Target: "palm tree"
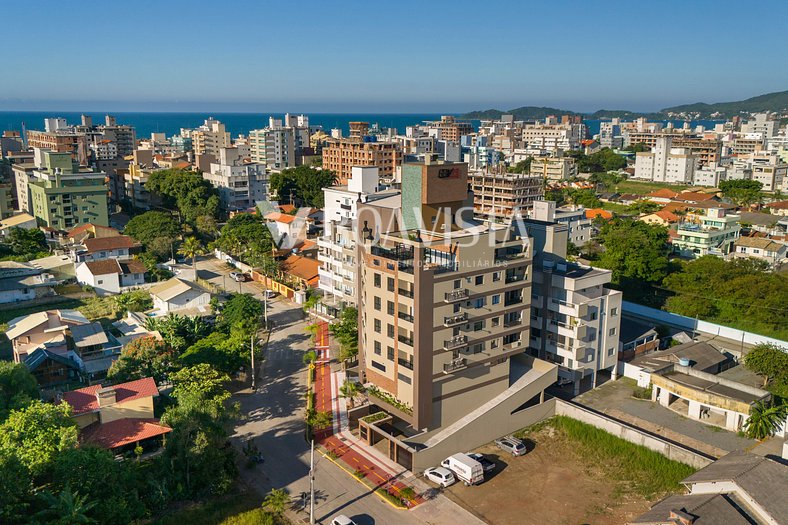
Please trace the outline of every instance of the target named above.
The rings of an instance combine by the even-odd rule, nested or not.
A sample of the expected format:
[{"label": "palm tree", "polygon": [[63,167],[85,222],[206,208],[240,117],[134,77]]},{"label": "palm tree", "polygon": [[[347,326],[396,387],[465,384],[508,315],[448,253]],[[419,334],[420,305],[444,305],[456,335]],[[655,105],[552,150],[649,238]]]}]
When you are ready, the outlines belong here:
[{"label": "palm tree", "polygon": [[36,517],[45,518],[45,522],[57,525],[87,525],[97,523],[95,519],[88,517],[87,514],[92,508],[96,506],[97,502],[88,502],[86,497],[82,496],[77,492],[72,492],[68,485],[56,496],[49,492],[43,492],[40,496],[49,507],[38,513]]},{"label": "palm tree", "polygon": [[263,500],[262,507],[267,511],[277,515],[283,514],[287,506],[290,502],[290,496],[284,489],[272,489]]},{"label": "palm tree", "polygon": [[762,440],[772,435],[778,430],[785,419],[788,412],[788,404],[771,405],[760,401],[751,408],[750,415],[744,425],[745,434],[752,439]]},{"label": "palm tree", "polygon": [[353,408],[354,404],[354,398],[361,393],[362,389],[359,383],[346,379],[343,383],[339,390],[341,397],[348,399],[350,403],[350,407]]},{"label": "palm tree", "polygon": [[190,257],[192,260],[192,266],[195,273],[195,279],[196,277],[196,256],[204,254],[204,249],[201,243],[197,238],[192,236],[185,239],[178,250],[178,253],[186,257]]}]

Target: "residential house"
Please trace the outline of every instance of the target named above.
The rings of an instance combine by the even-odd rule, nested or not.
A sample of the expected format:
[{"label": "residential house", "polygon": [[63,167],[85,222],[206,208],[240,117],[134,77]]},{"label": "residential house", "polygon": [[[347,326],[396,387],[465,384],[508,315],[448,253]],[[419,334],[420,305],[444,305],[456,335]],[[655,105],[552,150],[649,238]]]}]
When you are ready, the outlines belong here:
[{"label": "residential house", "polygon": [[628,193],[623,193],[618,198],[618,202],[623,205],[628,206],[634,203],[643,198],[643,195]]},{"label": "residential house", "polygon": [[649,224],[655,224],[667,227],[680,221],[680,217],[678,215],[666,210],[660,210],[654,213],[641,216],[638,220],[645,222]]},{"label": "residential house", "polygon": [[72,246],[71,251],[71,256],[75,263],[84,262],[97,261],[109,259],[128,259],[140,250],[141,244],[137,242],[131,237],[124,235],[119,236],[92,238],[87,238],[78,245]]},{"label": "residential house", "polygon": [[767,238],[757,237],[740,237],[734,244],[734,250],[731,254],[735,257],[754,257],[765,261],[775,267],[779,266],[785,261],[788,248],[785,244],[777,242]]},{"label": "residential house", "polygon": [[678,194],[672,201],[681,202],[690,204],[707,203],[720,202],[720,198],[713,193],[706,193],[687,191],[685,191]]},{"label": "residential house", "polygon": [[306,216],[288,214],[277,212],[272,212],[263,216],[267,221],[277,247],[280,255],[288,252],[294,247],[306,239],[307,231],[307,223]]},{"label": "residential house", "polygon": [[9,234],[11,229],[16,227],[24,229],[34,229],[38,228],[36,218],[27,213],[19,213],[19,214],[8,217],[0,221],[0,236],[5,237]]},{"label": "residential house", "polygon": [[30,265],[52,275],[55,280],[66,280],[76,278],[75,269],[75,264],[68,255],[53,255],[29,261]]},{"label": "residential house", "polygon": [[669,496],[655,504],[649,511],[630,521],[630,525],[695,525],[712,524],[737,525],[767,524],[772,525],[788,523],[788,500],[784,497],[788,490],[788,466],[772,458],[744,451],[733,451],[681,481],[688,493]]},{"label": "residential house", "polygon": [[676,230],[676,236],[671,239],[674,250],[682,256],[693,258],[711,254],[721,256],[732,253],[735,241],[739,238],[741,229],[739,215],[728,215],[725,209],[715,207],[705,210],[705,214],[689,213],[678,226]]},{"label": "residential house", "polygon": [[113,326],[121,335],[116,338],[119,343],[123,346],[136,339],[143,337],[152,337],[161,340],[161,336],[159,332],[155,331],[149,331],[146,326],[146,322],[147,316],[141,313],[128,311],[126,317],[113,323]]},{"label": "residential house", "polygon": [[89,238],[99,238],[120,236],[121,234],[118,230],[114,228],[93,223],[87,223],[76,227],[68,231],[67,237],[70,244],[79,244]]},{"label": "residential house", "polygon": [[138,446],[142,446],[144,451],[159,448],[161,437],[172,430],[163,425],[154,416],[153,398],[159,395],[158,389],[152,377],[105,387],[99,384],[63,393],[61,401],[70,405],[72,409],[72,415],[80,430],[80,443],[91,444],[119,453],[131,451]]},{"label": "residential house", "polygon": [[201,313],[210,313],[210,293],[191,281],[175,277],[166,281],[159,283],[150,289],[150,293],[153,300],[154,309],[165,314],[172,312],[183,312],[189,310],[195,310]]},{"label": "residential house", "polygon": [[319,268],[320,264],[317,260],[297,255],[291,255],[281,262],[281,271],[289,278],[296,288],[306,289],[307,288],[317,288],[319,283]]},{"label": "residential house", "polygon": [[773,202],[765,205],[765,207],[769,209],[772,214],[784,217],[788,216],[788,201],[779,201],[777,202]]},{"label": "residential house", "polygon": [[620,326],[619,346],[618,361],[628,361],[637,356],[645,354],[659,349],[660,340],[656,328],[651,324],[642,323],[628,319],[623,319]]},{"label": "residential house", "polygon": [[678,193],[666,188],[663,188],[653,191],[645,196],[645,199],[655,202],[660,203],[667,203],[671,201],[676,198],[679,194]]},{"label": "residential house", "polygon": [[11,261],[0,261],[0,304],[13,303],[30,300],[54,294],[54,286],[59,283],[52,275],[28,263],[19,263]]},{"label": "residential house", "polygon": [[600,208],[594,208],[592,209],[586,209],[585,212],[586,218],[592,220],[597,218],[601,218],[605,220],[611,220],[613,217],[613,213],[607,210]]},{"label": "residential house", "polygon": [[144,277],[147,270],[144,264],[136,259],[119,260],[115,258],[81,263],[76,266],[76,279],[81,284],[91,286],[99,296],[120,293],[123,288],[145,284]]}]

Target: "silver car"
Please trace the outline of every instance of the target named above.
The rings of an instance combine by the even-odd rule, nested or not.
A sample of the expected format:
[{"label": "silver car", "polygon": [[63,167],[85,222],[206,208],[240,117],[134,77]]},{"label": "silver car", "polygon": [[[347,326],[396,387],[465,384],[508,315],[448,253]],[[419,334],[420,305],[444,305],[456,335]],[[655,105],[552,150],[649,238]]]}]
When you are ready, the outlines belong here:
[{"label": "silver car", "polygon": [[525,454],[527,450],[525,444],[520,440],[510,436],[503,438],[497,439],[493,442],[502,450],[509,453],[513,456],[521,456]]},{"label": "silver car", "polygon": [[453,473],[445,467],[432,467],[426,469],[424,472],[424,476],[431,481],[445,488],[455,483],[456,479]]}]

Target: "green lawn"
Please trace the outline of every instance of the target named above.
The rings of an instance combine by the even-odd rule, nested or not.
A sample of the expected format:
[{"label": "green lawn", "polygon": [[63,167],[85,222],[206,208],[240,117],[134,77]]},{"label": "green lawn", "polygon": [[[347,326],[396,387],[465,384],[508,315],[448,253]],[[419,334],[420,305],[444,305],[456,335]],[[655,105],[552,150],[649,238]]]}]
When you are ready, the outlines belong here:
[{"label": "green lawn", "polygon": [[687,188],[687,185],[677,185],[655,182],[644,182],[629,180],[625,180],[616,185],[615,188],[612,188],[608,191],[615,191],[619,193],[647,194],[655,190],[663,188],[667,188],[677,192],[681,191]]},{"label": "green lawn", "polygon": [[181,509],[173,511],[155,520],[151,521],[149,525],[259,525],[267,523],[273,523],[279,525],[287,525],[287,521],[281,519],[277,521],[269,522],[264,521],[265,513],[261,507],[262,498],[250,490],[237,493],[210,500]]},{"label": "green lawn", "polygon": [[628,206],[621,204],[610,202],[603,202],[601,207],[605,210],[613,212],[615,214],[628,214]]},{"label": "green lawn", "polygon": [[605,475],[620,483],[619,494],[634,493],[649,499],[669,493],[681,491],[680,481],[696,471],[693,467],[671,460],[656,452],[639,445],[633,444],[596,427],[565,416],[556,416],[517,433],[517,437],[527,437],[543,430],[548,426],[573,443],[573,448],[579,456],[591,464],[605,466]]}]

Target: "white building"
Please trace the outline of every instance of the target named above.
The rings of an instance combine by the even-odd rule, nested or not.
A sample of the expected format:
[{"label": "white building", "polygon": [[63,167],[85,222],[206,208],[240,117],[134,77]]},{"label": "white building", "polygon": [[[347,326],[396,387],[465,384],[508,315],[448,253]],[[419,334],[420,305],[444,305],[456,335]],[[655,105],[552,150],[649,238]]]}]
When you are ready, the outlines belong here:
[{"label": "white building", "polygon": [[656,139],[656,144],[653,150],[649,152],[641,152],[637,153],[635,165],[635,178],[657,182],[678,183],[692,183],[697,160],[686,148],[672,148],[672,136],[661,136]]},{"label": "white building", "polygon": [[764,191],[781,191],[786,189],[786,180],[788,180],[788,164],[784,162],[775,154],[764,154],[760,155],[751,155],[748,159],[751,170],[751,179],[760,182]]},{"label": "white building", "polygon": [[231,137],[224,124],[217,120],[210,118],[205,120],[203,125],[194,129],[181,128],[181,137],[192,139],[192,147],[196,155],[212,155],[218,159],[221,148],[226,148],[231,146]]},{"label": "white building", "polygon": [[257,201],[266,200],[268,192],[268,181],[265,164],[245,162],[245,148],[231,147],[219,148],[218,162],[210,164],[209,170],[203,173],[203,178],[207,180],[218,190],[222,209],[226,211],[246,210],[254,206]]},{"label": "white building", "polygon": [[153,307],[161,313],[180,312],[191,310],[210,312],[210,293],[194,283],[186,280],[175,277],[169,280],[160,283],[150,289],[150,293],[153,300]]},{"label": "white building", "polygon": [[776,135],[779,128],[779,121],[772,119],[768,113],[760,113],[753,115],[753,117],[742,125],[742,133],[758,133],[762,135],[763,139],[767,140]]},{"label": "white building", "polygon": [[718,166],[705,166],[705,167],[695,170],[693,176],[692,184],[696,186],[701,186],[718,187],[720,181],[725,180],[726,174],[726,168]]},{"label": "white building", "polygon": [[358,263],[356,259],[356,238],[358,231],[356,210],[359,199],[363,202],[371,202],[399,195],[399,190],[384,190],[380,183],[379,167],[360,167],[351,167],[351,177],[346,186],[335,186],[324,188],[324,235],[318,239],[319,283],[319,288],[323,291],[327,306],[339,308],[344,304],[356,304],[356,279]]},{"label": "white building", "polygon": [[566,225],[568,229],[568,241],[577,246],[582,246],[591,240],[592,225],[592,220],[586,217],[585,208],[582,206],[567,206],[556,208],[556,203],[553,201],[545,201],[534,201],[530,217],[536,220],[548,222],[553,222]]},{"label": "white building", "polygon": [[278,170],[297,166],[297,156],[299,152],[310,146],[310,133],[308,119],[305,115],[292,116],[286,113],[284,121],[269,116],[269,125],[262,129],[250,131],[248,139],[252,161],[264,164],[270,169]]},{"label": "white building", "polygon": [[97,295],[101,296],[121,293],[121,289],[144,284],[144,277],[146,269],[143,263],[136,259],[123,260],[111,259],[97,261],[83,262],[76,265],[76,278],[79,283],[93,288]]}]

